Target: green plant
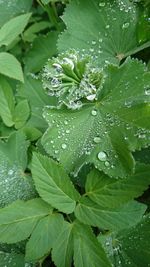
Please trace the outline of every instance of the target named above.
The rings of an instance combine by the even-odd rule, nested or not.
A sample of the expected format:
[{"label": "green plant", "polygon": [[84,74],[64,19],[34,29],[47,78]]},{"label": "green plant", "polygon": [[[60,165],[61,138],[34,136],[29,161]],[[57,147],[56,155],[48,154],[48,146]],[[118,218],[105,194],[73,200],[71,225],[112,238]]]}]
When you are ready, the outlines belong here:
[{"label": "green plant", "polygon": [[150,162],[149,158],[150,130],[150,92],[149,53],[150,42],[149,29],[149,6],[147,1],[95,0],[49,1],[36,1],[14,0],[0,3],[0,125],[0,243],[0,267],[8,266],[27,267],[46,267],[50,266],[63,267],[119,267],[148,267],[150,262],[149,243],[150,239],[149,228],[150,219],[149,206]]}]

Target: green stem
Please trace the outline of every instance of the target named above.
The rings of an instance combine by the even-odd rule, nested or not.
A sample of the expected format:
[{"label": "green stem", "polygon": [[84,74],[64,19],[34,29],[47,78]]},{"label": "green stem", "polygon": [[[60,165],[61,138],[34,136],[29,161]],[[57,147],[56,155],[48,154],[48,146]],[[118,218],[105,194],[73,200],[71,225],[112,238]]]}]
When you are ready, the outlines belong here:
[{"label": "green stem", "polygon": [[54,3],[53,3],[50,5],[48,4],[44,6],[40,1],[41,0],[37,0],[38,4],[45,10],[48,15],[49,19],[53,24],[58,31],[60,30],[58,22],[59,17],[58,16],[56,8]]},{"label": "green stem", "polygon": [[48,5],[44,7],[46,12],[47,12],[48,16],[50,20],[58,31],[59,31],[59,27],[58,22],[56,17],[55,12],[52,6],[50,5]]}]

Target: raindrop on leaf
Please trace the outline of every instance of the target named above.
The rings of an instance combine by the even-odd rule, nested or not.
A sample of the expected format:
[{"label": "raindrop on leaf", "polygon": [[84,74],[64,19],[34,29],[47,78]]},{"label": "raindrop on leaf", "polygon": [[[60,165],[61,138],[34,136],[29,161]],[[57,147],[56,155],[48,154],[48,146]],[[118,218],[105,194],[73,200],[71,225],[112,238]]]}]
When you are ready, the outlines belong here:
[{"label": "raindrop on leaf", "polygon": [[106,161],[107,157],[106,153],[102,151],[98,153],[98,159],[101,161]]}]

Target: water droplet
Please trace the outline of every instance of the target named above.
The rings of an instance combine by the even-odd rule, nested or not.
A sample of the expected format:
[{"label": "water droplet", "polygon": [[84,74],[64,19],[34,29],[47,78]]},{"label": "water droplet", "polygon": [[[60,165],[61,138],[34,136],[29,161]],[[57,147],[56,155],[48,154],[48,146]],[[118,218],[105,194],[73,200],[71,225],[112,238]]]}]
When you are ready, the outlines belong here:
[{"label": "water droplet", "polygon": [[145,95],[150,95],[150,88],[146,88],[145,93]]},{"label": "water droplet", "polygon": [[129,22],[125,23],[122,25],[122,29],[125,29],[129,27],[129,23],[127,23]]},{"label": "water droplet", "polygon": [[93,40],[92,43],[92,45],[96,45],[96,41]]},{"label": "water droplet", "polygon": [[71,59],[67,58],[63,58],[63,63],[64,63],[70,66],[73,71],[74,68],[74,63]]},{"label": "water droplet", "polygon": [[53,88],[56,88],[60,86],[60,80],[56,78],[54,78],[51,80],[51,84]]},{"label": "water droplet", "polygon": [[96,110],[92,110],[91,113],[94,117],[95,116],[97,115],[97,111]]},{"label": "water droplet", "polygon": [[66,121],[65,119],[64,124],[67,125],[68,123],[67,119]]},{"label": "water droplet", "polygon": [[94,140],[95,143],[100,143],[100,139],[101,141],[100,137],[95,137]]},{"label": "water droplet", "polygon": [[101,7],[104,7],[105,6],[105,2],[103,2],[99,3],[100,8]]},{"label": "water droplet", "polygon": [[101,161],[106,161],[107,157],[106,153],[102,151],[98,153],[98,159]]},{"label": "water droplet", "polygon": [[54,63],[53,66],[54,68],[55,66],[56,70],[60,71],[61,69],[62,71],[62,66],[60,64],[56,63]]},{"label": "water droplet", "polygon": [[145,139],[146,137],[146,135],[144,134],[139,134],[139,136],[138,137],[142,139]]},{"label": "water droplet", "polygon": [[62,144],[62,149],[66,149],[67,147],[67,145],[66,144]]},{"label": "water droplet", "polygon": [[105,163],[106,168],[107,167],[111,166],[110,165],[110,164],[107,160]]},{"label": "water droplet", "polygon": [[15,172],[13,170],[9,170],[8,173],[8,175],[11,175]]},{"label": "water droplet", "polygon": [[85,98],[87,98],[87,100],[92,101],[95,99],[96,95],[97,94],[91,94],[93,95],[89,95]]}]

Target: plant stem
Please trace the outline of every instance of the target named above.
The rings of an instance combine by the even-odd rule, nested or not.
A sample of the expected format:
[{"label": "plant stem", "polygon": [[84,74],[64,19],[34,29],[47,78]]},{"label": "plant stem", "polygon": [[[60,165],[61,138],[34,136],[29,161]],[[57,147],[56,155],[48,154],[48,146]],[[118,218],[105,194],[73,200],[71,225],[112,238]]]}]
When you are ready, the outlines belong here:
[{"label": "plant stem", "polygon": [[57,15],[56,16],[57,13],[56,8],[53,7],[53,5],[46,5],[44,8],[48,15],[50,20],[58,31],[59,29],[58,21],[56,17]]},{"label": "plant stem", "polygon": [[58,16],[56,8],[55,3],[52,3],[49,5],[50,4],[44,5],[39,1],[41,0],[37,0],[38,4],[45,10],[48,15],[49,19],[53,24],[58,31],[60,30],[60,28],[58,22],[59,17]]}]

